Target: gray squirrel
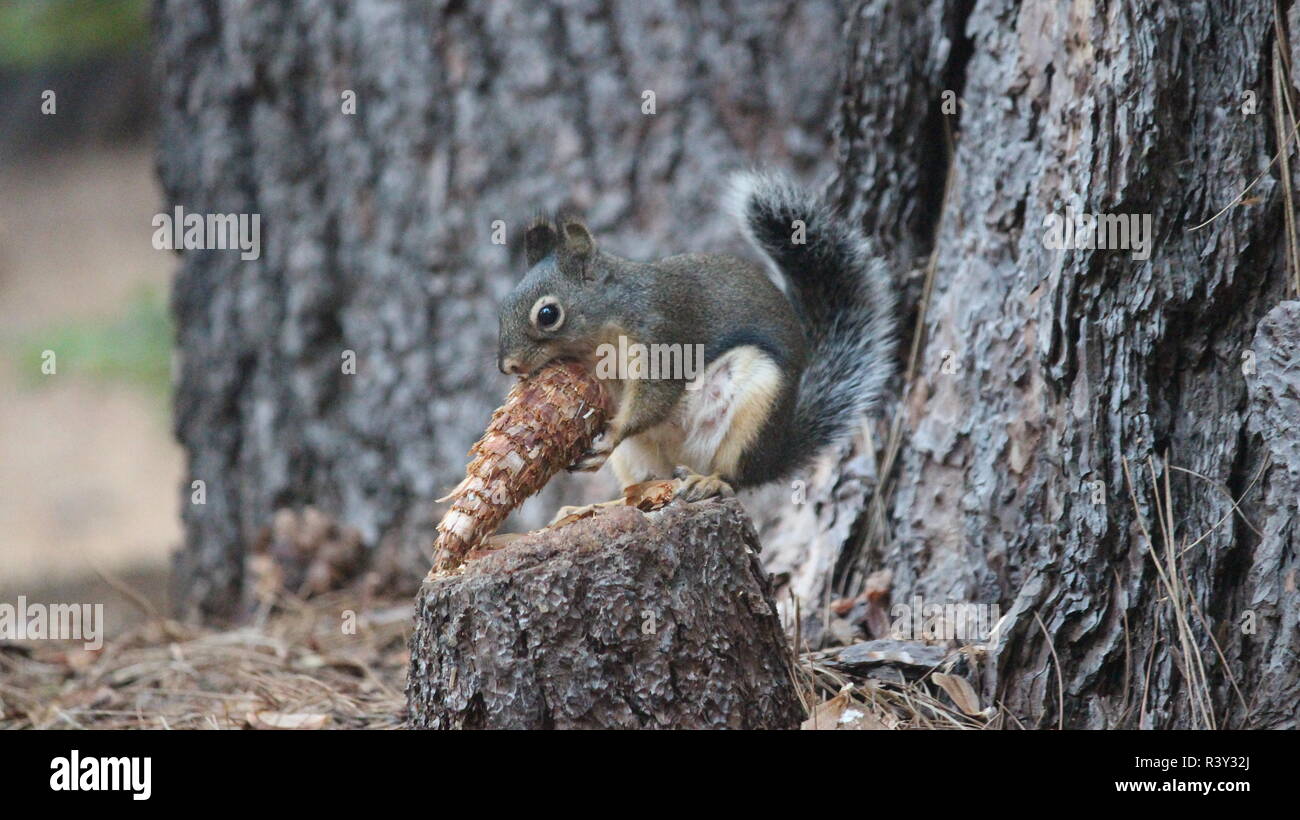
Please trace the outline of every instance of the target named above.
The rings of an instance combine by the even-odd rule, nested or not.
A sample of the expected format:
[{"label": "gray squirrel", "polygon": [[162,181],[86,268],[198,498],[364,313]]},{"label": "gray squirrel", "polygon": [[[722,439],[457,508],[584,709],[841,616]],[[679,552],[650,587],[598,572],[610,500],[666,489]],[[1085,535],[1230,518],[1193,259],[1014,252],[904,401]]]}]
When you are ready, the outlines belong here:
[{"label": "gray squirrel", "polygon": [[788,297],[758,264],[728,255],[687,253],[643,264],[599,250],[588,228],[577,218],[538,219],[526,230],[524,242],[528,271],[500,307],[499,368],[523,378],[554,359],[578,359],[599,375],[598,358],[621,344],[672,345],[703,351],[703,373],[688,378],[605,377],[613,399],[613,415],[604,432],[569,470],[597,470],[608,458],[621,485],[672,477],[680,479],[677,495],[690,502],[787,477],[826,447],[844,438],[875,407],[895,364],[895,297],[890,273],[861,231],[818,197],[773,173],[734,174],[724,203],[744,233],[788,283]]}]

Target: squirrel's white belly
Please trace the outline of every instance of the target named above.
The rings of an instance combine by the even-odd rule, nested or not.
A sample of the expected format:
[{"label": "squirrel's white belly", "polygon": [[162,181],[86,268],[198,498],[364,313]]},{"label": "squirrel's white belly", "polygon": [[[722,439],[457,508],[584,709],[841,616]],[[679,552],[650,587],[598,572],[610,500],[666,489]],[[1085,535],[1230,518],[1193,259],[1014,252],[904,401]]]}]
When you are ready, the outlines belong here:
[{"label": "squirrel's white belly", "polygon": [[781,391],[781,371],[769,356],[756,346],[741,346],[728,351],[711,363],[700,380],[698,389],[687,389],[667,421],[621,443],[611,455],[612,466],[622,486],[648,480],[669,478],[679,464],[701,475],[720,474],[724,479],[735,475],[741,456],[759,433]]}]

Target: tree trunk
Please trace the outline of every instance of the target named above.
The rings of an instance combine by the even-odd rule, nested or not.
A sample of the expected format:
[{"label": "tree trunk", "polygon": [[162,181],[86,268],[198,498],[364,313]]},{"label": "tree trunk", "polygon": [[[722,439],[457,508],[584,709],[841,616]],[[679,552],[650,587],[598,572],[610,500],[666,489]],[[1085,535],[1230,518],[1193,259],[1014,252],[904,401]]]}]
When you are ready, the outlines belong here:
[{"label": "tree trunk", "polygon": [[[1300,635],[1296,628],[1296,409],[1283,374],[1295,343],[1294,303],[1282,306],[1289,278],[1283,215],[1289,208],[1270,158],[1277,152],[1273,4],[1258,0],[1200,6],[1101,4],[933,2],[911,18],[889,3],[862,3],[849,33],[877,43],[903,38],[911,66],[851,68],[845,110],[891,115],[919,64],[927,91],[940,76],[961,101],[944,128],[955,135],[946,200],[924,186],[919,193],[938,216],[929,299],[920,306],[920,351],[897,410],[898,448],[878,517],[863,502],[860,460],[844,459],[812,506],[830,543],[812,541],[819,574],[802,578],[806,598],[857,593],[867,572],[890,569],[895,599],[997,605],[1005,615],[985,668],[984,695],[1033,727],[1296,727],[1300,719]],[[1126,250],[1055,250],[1046,243],[1046,219],[1070,209],[1088,213],[1150,215],[1154,236],[1149,259]],[[851,152],[839,186],[850,193],[869,187]],[[913,223],[887,213],[866,219],[880,230],[906,229]],[[939,36],[955,15],[962,40]]]},{"label": "tree trunk", "polygon": [[652,514],[621,506],[568,526],[515,539],[499,552],[468,563],[462,574],[426,583],[419,596],[408,683],[408,722],[417,728],[798,728],[803,714],[792,679],[791,648],[780,625],[766,574],[758,561],[758,538],[737,501],[674,504]]},{"label": "tree trunk", "polygon": [[[175,432],[188,453],[189,469],[182,489],[185,544],[176,561],[177,601],[187,614],[223,618],[236,614],[245,548],[279,508],[312,504],[360,531],[365,541],[407,568],[427,567],[439,510],[432,502],[461,479],[465,455],[509,385],[495,370],[495,304],[524,270],[516,229],[535,212],[569,205],[587,216],[601,243],[632,258],[741,247],[735,231],[717,218],[713,182],[760,157],[803,172],[829,172],[835,72],[841,61],[840,14],[836,2],[658,3],[557,3],[259,2],[159,0],[155,16],[161,99],[160,173],[166,196],[163,211],[260,213],[263,249],[255,262],[219,251],[185,252],[172,299],[179,334]],[[611,497],[613,481],[603,475],[594,480],[560,479],[522,510],[515,526],[538,527],[559,504]],[[494,245],[495,220],[507,224],[509,245]],[[202,480],[206,504],[193,504],[193,482]],[[355,92],[355,114],[343,114],[345,91]],[[355,375],[342,370],[348,353],[355,354]]]}]

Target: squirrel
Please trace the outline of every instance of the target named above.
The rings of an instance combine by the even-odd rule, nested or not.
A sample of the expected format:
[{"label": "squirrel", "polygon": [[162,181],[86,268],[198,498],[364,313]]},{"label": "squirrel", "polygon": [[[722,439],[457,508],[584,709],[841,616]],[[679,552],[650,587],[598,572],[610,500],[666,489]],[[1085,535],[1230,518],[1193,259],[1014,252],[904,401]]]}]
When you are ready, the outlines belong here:
[{"label": "squirrel", "polygon": [[[537,218],[524,233],[527,273],[500,306],[498,363],[501,372],[525,377],[556,359],[579,359],[610,388],[614,409],[609,424],[569,471],[594,471],[609,460],[622,487],[653,479],[678,478],[677,497],[694,502],[789,476],[826,447],[844,438],[876,405],[895,364],[895,293],[890,273],[862,231],[818,197],[774,173],[734,174],[724,204],[743,232],[785,282],[788,297],[760,265],[731,255],[686,253],[643,264],[599,250],[588,227],[577,217]],[[602,375],[599,357],[637,345],[680,345],[676,350],[702,351],[703,371],[688,379],[682,369],[654,378],[620,372]]]}]

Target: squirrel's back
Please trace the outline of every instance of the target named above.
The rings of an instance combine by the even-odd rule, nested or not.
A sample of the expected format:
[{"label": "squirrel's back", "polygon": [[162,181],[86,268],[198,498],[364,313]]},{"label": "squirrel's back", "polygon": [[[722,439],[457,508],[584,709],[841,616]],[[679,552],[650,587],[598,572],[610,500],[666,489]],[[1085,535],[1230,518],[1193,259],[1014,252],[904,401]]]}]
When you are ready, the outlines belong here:
[{"label": "squirrel's back", "polygon": [[665,301],[656,307],[660,314],[678,319],[690,315],[691,322],[677,322],[676,327],[688,326],[698,328],[701,339],[683,340],[705,344],[704,362],[710,363],[729,349],[751,343],[773,358],[784,371],[797,378],[804,365],[806,345],[804,330],[792,308],[792,302],[773,282],[765,270],[753,262],[732,255],[692,253],[666,257],[653,264],[672,285],[656,290]]}]

